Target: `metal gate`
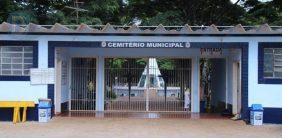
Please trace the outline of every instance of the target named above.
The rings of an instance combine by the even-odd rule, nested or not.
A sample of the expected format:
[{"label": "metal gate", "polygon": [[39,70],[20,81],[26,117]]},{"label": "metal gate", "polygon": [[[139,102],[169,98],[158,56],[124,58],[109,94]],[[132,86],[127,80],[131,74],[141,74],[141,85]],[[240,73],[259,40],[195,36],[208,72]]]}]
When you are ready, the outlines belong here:
[{"label": "metal gate", "polygon": [[[146,109],[146,103],[145,90],[147,90],[143,87],[138,87],[140,78],[141,77],[143,72],[146,65],[146,61],[145,59],[137,58],[109,58],[105,59],[105,95],[106,99],[105,100],[106,104],[105,106],[105,110],[126,110],[141,111],[145,111]],[[139,85],[143,85],[145,84],[141,84]]]},{"label": "metal gate", "polygon": [[73,111],[78,111],[95,110],[96,94],[96,59],[94,58],[73,58],[72,61],[71,66],[72,64],[71,71],[71,87],[70,110]]},{"label": "metal gate", "polygon": [[105,94],[106,99],[105,100],[106,104],[105,106],[105,110],[149,111],[184,111],[190,109],[184,109],[184,92],[191,88],[191,59],[173,59],[151,58],[109,58],[105,60]]},{"label": "metal gate", "polygon": [[149,65],[148,74],[150,79],[149,84],[149,111],[183,111],[191,109],[189,108],[184,109],[184,92],[190,90],[191,86],[191,59],[177,59],[153,58],[149,58]]}]

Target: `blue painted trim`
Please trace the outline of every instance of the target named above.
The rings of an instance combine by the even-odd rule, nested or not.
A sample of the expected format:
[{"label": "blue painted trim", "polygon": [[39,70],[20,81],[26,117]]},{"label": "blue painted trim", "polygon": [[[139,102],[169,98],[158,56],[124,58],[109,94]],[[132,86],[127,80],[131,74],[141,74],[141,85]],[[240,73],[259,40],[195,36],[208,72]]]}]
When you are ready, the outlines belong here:
[{"label": "blue painted trim", "polygon": [[[33,68],[37,68],[38,66],[38,41],[17,41],[5,40],[1,40],[0,42],[0,46],[33,46]],[[0,81],[30,81],[30,76],[12,76],[0,75]]]},{"label": "blue painted trim", "polygon": [[20,40],[22,41],[16,40],[0,40],[0,46],[8,46],[6,45],[13,46],[38,46],[38,41],[24,41]]},{"label": "blue painted trim", "polygon": [[[238,48],[242,50],[242,70],[241,77],[242,83],[241,88],[242,92],[241,97],[242,95],[242,118],[246,120],[250,119],[249,118],[248,113],[249,113],[248,104],[248,55],[249,43],[247,42],[191,42],[191,48]],[[87,41],[49,41],[48,44],[48,67],[52,68],[53,66],[54,68],[55,60],[55,47],[101,47],[97,44],[101,44],[101,42],[99,41]],[[48,86],[48,97],[52,98],[54,101],[54,87],[53,89],[49,89],[49,84]]]},{"label": "blue painted trim", "polygon": [[[55,47],[54,45],[50,45],[50,42],[48,42],[48,68],[54,68],[55,66]],[[55,93],[54,95],[55,91],[55,85],[53,84],[48,84],[47,89],[47,93],[48,91],[47,95],[48,99],[51,99],[52,103],[52,108],[51,110],[52,114],[51,116],[53,117],[55,112],[54,97]]]},{"label": "blue painted trim", "polygon": [[39,59],[38,52],[38,41],[36,45],[33,45],[33,68],[38,68],[38,57]]},{"label": "blue painted trim", "polygon": [[242,61],[241,66],[242,70],[241,77],[241,89],[242,93],[241,95],[242,109],[241,114],[242,112],[242,118],[246,120],[247,122],[249,119],[249,115],[248,117],[249,112],[248,103],[248,54],[249,46],[248,42],[221,42],[223,43],[215,42],[191,42],[191,48],[240,48],[242,53],[241,61]]},{"label": "blue painted trim", "polygon": [[241,74],[241,93],[242,101],[241,99],[242,109],[241,108],[242,117],[243,119],[248,120],[248,116],[247,116],[249,111],[248,108],[248,69],[249,71],[248,66],[248,61],[249,61],[248,57],[249,47],[247,42],[247,45],[243,46],[241,46],[242,51],[241,62],[241,69],[242,67]]},{"label": "blue painted trim", "polygon": [[282,48],[282,42],[259,42],[258,45],[258,84],[282,84],[282,79],[264,78],[264,48]]},{"label": "blue painted trim", "polygon": [[0,81],[30,81],[30,76],[6,76],[0,75]]},{"label": "blue painted trim", "polygon": [[264,113],[263,122],[265,123],[269,123],[282,124],[282,108],[276,108],[266,107],[268,108],[264,108],[263,115]]},{"label": "blue painted trim", "polygon": [[[282,108],[266,107],[264,107],[263,110],[263,123],[281,124],[282,124]],[[250,119],[250,113],[251,107],[249,107],[248,116]]]},{"label": "blue painted trim", "polygon": [[48,99],[51,99],[52,103],[52,109],[51,107],[52,116],[54,116],[54,99],[55,85],[53,84],[48,84],[47,87],[47,95]]},{"label": "blue painted trim", "polygon": [[[99,48],[105,48],[101,46],[102,41],[49,41],[48,44],[48,49],[52,51],[51,52],[56,48],[54,47],[76,47]],[[242,42],[190,42],[190,48],[226,48],[240,48],[246,43]],[[121,49],[119,48],[113,48],[116,49]],[[175,49],[173,48],[168,48],[171,49]],[[50,54],[52,53],[47,52]],[[53,58],[55,57],[50,57]],[[158,49],[157,47],[156,49]]]},{"label": "blue painted trim", "polygon": [[[86,47],[97,48],[101,47],[101,41],[50,41],[49,40],[48,45],[49,50],[54,50],[55,47]],[[48,52],[50,55],[49,51]]]}]

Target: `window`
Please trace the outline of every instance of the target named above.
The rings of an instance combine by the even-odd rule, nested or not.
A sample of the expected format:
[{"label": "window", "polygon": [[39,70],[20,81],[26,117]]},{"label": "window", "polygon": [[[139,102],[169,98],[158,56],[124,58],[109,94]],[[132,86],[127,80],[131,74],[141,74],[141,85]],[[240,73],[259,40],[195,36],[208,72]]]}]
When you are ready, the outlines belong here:
[{"label": "window", "polygon": [[259,42],[258,45],[258,84],[282,84],[282,42]]},{"label": "window", "polygon": [[264,77],[267,78],[282,78],[282,48],[264,48]]},{"label": "window", "polygon": [[29,76],[29,69],[33,67],[33,46],[0,46],[0,75],[5,76]]}]

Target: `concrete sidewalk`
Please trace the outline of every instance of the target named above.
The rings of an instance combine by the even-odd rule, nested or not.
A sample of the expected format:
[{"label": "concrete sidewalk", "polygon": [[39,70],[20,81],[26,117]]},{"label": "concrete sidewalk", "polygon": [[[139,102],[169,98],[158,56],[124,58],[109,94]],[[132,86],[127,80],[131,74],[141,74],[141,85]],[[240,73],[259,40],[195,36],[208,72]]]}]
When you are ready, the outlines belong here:
[{"label": "concrete sidewalk", "polygon": [[226,119],[146,119],[124,118],[104,118],[82,117],[55,117],[48,123],[29,122],[14,124],[11,122],[0,122],[0,137],[49,137],[84,137],[107,138],[154,138],[156,137],[167,138],[208,137],[254,137],[258,138],[282,137],[282,125],[275,125],[269,124],[262,126],[253,126],[247,125],[242,121],[234,121]]}]

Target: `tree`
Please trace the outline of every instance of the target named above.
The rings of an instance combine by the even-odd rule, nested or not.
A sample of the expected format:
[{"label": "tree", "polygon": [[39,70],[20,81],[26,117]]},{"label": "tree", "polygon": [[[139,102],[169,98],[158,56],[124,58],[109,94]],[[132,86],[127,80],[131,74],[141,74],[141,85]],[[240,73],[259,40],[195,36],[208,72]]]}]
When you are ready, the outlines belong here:
[{"label": "tree", "polygon": [[[282,0],[274,0],[267,2],[262,2],[258,0],[237,0],[234,4],[229,0],[149,0],[77,0],[80,2],[78,7],[87,10],[79,13],[78,23],[95,24],[104,24],[109,23],[113,24],[130,25],[139,22],[143,25],[156,25],[160,24],[167,25],[182,25],[186,24],[195,25],[209,25],[213,24],[220,25],[234,25],[240,23],[244,25],[255,25],[264,23],[268,23],[272,25],[281,25],[282,21],[282,14],[281,10]],[[56,23],[67,24],[77,24],[76,11],[65,6],[74,7],[75,0],[0,0],[0,22],[7,21],[12,23],[25,24],[31,22],[39,24],[52,24]]]},{"label": "tree", "polygon": [[120,11],[120,7],[122,3],[120,3],[120,0],[87,0],[89,1],[85,1],[85,10],[86,8],[89,12],[87,14],[88,16],[93,17],[99,18],[104,24],[107,23],[111,23],[113,24],[118,23],[120,22],[119,17]]},{"label": "tree", "polygon": [[11,13],[18,10],[19,8],[16,2],[11,0],[0,0],[0,22],[8,21],[7,20],[8,18]]},{"label": "tree", "polygon": [[49,16],[53,14],[56,14],[57,10],[61,8],[61,6],[62,6],[68,2],[68,0],[14,0],[21,11],[15,11],[19,13],[21,12],[26,13],[25,16],[34,15],[31,17],[35,17],[30,21],[40,24],[45,24],[50,21],[50,17]]},{"label": "tree", "polygon": [[244,6],[247,11],[247,12],[243,18],[243,21],[245,21],[245,24],[250,25],[256,24],[260,24],[267,23],[271,25],[281,25],[282,23],[282,1],[280,0],[275,0],[267,2],[261,2],[257,0],[246,0],[246,3],[245,1]]},{"label": "tree", "polygon": [[167,0],[142,0],[144,1],[136,0],[128,0],[127,12],[131,17],[135,17],[141,20],[142,24],[149,25],[157,25],[161,23],[165,25],[182,25],[186,23],[193,25],[208,25],[212,24],[221,25],[230,25],[239,23],[241,16],[244,15],[244,8],[236,4],[238,3],[233,4],[228,0],[188,0],[190,1],[184,0],[173,0],[175,1]]}]

